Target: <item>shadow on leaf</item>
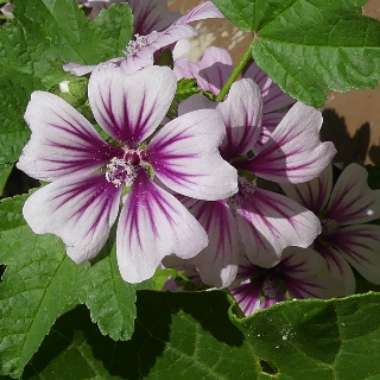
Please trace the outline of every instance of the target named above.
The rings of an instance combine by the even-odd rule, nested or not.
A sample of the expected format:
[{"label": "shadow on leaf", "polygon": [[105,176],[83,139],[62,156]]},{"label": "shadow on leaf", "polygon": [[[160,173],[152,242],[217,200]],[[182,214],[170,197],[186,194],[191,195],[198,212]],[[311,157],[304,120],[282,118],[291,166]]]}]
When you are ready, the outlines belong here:
[{"label": "shadow on leaf", "polygon": [[[85,307],[79,307],[60,318],[27,368],[23,379],[31,379],[42,374],[46,378],[53,378],[57,380],[72,379],[80,380],[100,376],[132,380],[144,378],[150,371],[156,363],[157,359],[168,349],[184,352],[191,348],[190,342],[193,337],[186,332],[192,332],[195,326],[199,326],[216,340],[231,346],[241,346],[245,338],[238,328],[233,325],[228,316],[229,303],[225,294],[219,292],[203,294],[185,293],[180,294],[158,293],[147,291],[140,291],[137,306],[138,314],[132,339],[127,342],[116,342],[107,337],[102,336],[95,325],[89,322],[89,315]],[[175,326],[175,331],[183,331],[183,335],[177,345],[178,334],[175,338],[171,333],[173,322]]]}]

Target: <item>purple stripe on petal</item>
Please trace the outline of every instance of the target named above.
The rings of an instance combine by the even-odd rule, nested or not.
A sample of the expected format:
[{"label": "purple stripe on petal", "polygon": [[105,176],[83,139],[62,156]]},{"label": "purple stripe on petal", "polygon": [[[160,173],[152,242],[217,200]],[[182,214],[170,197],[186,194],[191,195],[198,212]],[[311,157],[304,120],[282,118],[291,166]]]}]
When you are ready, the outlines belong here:
[{"label": "purple stripe on petal", "polygon": [[25,117],[32,130],[32,137],[24,150],[19,162],[18,167],[32,177],[43,180],[52,181],[60,177],[76,174],[87,175],[103,165],[113,157],[120,155],[120,150],[104,142],[88,121],[73,108],[57,96],[42,92],[34,92],[28,106]]},{"label": "purple stripe on petal", "polygon": [[161,129],[152,140],[148,147],[148,160],[152,165],[159,180],[172,190],[178,193],[195,199],[208,200],[216,200],[225,198],[237,191],[237,173],[219,154],[218,147],[223,136],[223,123],[219,113],[214,110],[200,110],[187,113],[172,121]]},{"label": "purple stripe on petal", "polygon": [[262,112],[262,102],[259,87],[251,80],[243,79],[234,83],[226,100],[218,105],[217,109],[221,112],[226,130],[226,136],[221,147],[221,151],[224,158],[228,160],[236,159],[240,156],[245,154],[254,148],[260,135],[260,127]]},{"label": "purple stripe on petal", "polygon": [[189,209],[205,229],[209,237],[209,246],[203,251],[193,260],[197,268],[204,283],[220,288],[230,286],[236,276],[239,258],[239,238],[235,216],[226,201],[209,202],[197,201]]},{"label": "purple stripe on petal", "polygon": [[[242,217],[240,229],[247,252],[247,255],[251,257],[251,261],[267,267],[270,263],[263,261],[266,257],[275,262],[274,257],[279,257],[284,249],[289,246],[308,247],[321,232],[320,222],[315,215],[290,199],[279,194],[257,188],[253,189],[247,186],[243,186],[240,190],[238,214]],[[257,245],[257,235],[262,236],[265,242],[264,246],[266,250],[257,256],[260,251]],[[253,246],[257,248],[257,253],[251,251]],[[252,225],[251,229],[247,229],[247,225]]]},{"label": "purple stripe on petal", "polygon": [[82,262],[95,256],[106,242],[110,230],[117,216],[120,196],[120,191],[106,181],[103,175],[83,177],[64,177],[55,181],[34,193],[27,201],[24,208],[24,214],[26,219],[36,233],[52,233],[62,238],[67,248],[68,255],[76,262]]},{"label": "purple stripe on petal", "polygon": [[170,12],[167,8],[167,2],[164,0],[127,0],[132,10],[134,17],[134,34],[146,35],[154,31],[161,31],[170,26],[180,16],[175,13]]},{"label": "purple stripe on petal", "polygon": [[141,170],[126,198],[119,222],[117,233],[117,252],[119,267],[122,275],[125,280],[133,283],[143,281],[151,277],[163,258],[173,254],[185,259],[191,258],[200,252],[207,244],[207,235],[198,222],[175,197],[152,182],[145,171]]},{"label": "purple stripe on petal", "polygon": [[302,184],[282,184],[282,188],[287,195],[294,200],[300,203],[304,206],[318,215],[321,215],[324,211],[330,198],[333,185],[333,174],[332,167],[330,164],[321,174],[319,177],[309,182]]},{"label": "purple stripe on petal", "polygon": [[[137,71],[132,75],[126,75],[122,66],[118,67],[110,64],[105,64],[98,66],[91,76],[89,84],[89,99],[92,110],[96,119],[103,129],[115,139],[131,148],[135,148],[153,133],[165,117],[174,97],[176,89],[176,77],[170,68],[153,66]],[[155,78],[155,85],[151,86],[151,78]]]},{"label": "purple stripe on petal", "polygon": [[261,308],[260,295],[260,284],[253,284],[249,282],[238,287],[231,289],[231,293],[235,299],[241,309],[246,316],[252,315],[255,311]]},{"label": "purple stripe on petal", "polygon": [[380,214],[380,192],[370,189],[367,183],[367,179],[368,175],[365,169],[356,164],[351,164],[343,171],[338,180],[333,191],[327,210],[327,217],[334,220],[340,224],[345,225],[349,225],[371,221],[377,219]]},{"label": "purple stripe on petal", "polygon": [[193,8],[189,11],[183,16],[176,21],[176,25],[183,25],[191,23],[197,21],[213,18],[225,18],[222,14],[217,8],[211,1],[207,1]]},{"label": "purple stripe on petal", "polygon": [[239,163],[242,169],[249,170],[259,177],[281,183],[291,182],[292,183],[303,183],[311,180],[317,177],[327,166],[336,152],[331,143],[321,143],[319,136],[319,132],[322,122],[322,115],[317,111],[298,102],[286,115],[271,135],[270,139],[266,144],[261,147],[256,148],[256,155],[253,159]]}]

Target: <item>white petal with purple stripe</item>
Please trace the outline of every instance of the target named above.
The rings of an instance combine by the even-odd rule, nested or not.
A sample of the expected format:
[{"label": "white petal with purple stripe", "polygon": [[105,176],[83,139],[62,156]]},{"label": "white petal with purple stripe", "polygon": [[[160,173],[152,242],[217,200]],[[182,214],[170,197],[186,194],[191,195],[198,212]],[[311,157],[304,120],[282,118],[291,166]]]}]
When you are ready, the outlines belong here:
[{"label": "white petal with purple stripe", "polygon": [[321,231],[319,219],[311,212],[292,200],[282,195],[269,191],[257,188],[251,190],[246,186],[240,189],[240,193],[238,197],[238,207],[237,212],[241,218],[239,218],[239,227],[242,240],[245,245],[246,253],[252,263],[262,266],[269,267],[275,264],[275,257],[280,258],[283,250],[290,246],[295,246],[305,248],[310,246]]},{"label": "white petal with purple stripe", "polygon": [[309,182],[302,184],[282,184],[281,186],[285,193],[291,198],[310,210],[319,215],[325,208],[330,198],[333,187],[333,170],[330,164],[321,174],[319,177]]},{"label": "white petal with purple stripe", "polygon": [[[130,76],[124,74],[122,70],[111,65],[99,65],[91,76],[89,84],[89,99],[92,110],[97,121],[107,133],[117,140],[124,143],[130,148],[134,148],[152,134],[163,120],[170,106],[176,91],[176,79],[174,74],[169,68],[154,66],[140,71]],[[154,86],[152,81],[154,77]]]},{"label": "white petal with purple stripe", "polygon": [[329,242],[333,244],[339,255],[343,258],[365,278],[370,282],[376,284],[380,285],[380,226],[376,225],[357,225],[353,226],[346,226],[340,229],[329,238]]},{"label": "white petal with purple stripe", "polygon": [[226,159],[235,158],[248,152],[253,149],[260,135],[260,126],[262,115],[262,100],[259,87],[250,79],[243,79],[234,83],[231,88],[228,96],[226,100],[218,105],[217,109],[222,114],[226,132],[226,136],[221,147],[222,154]]},{"label": "white petal with purple stripe", "polygon": [[237,171],[221,158],[218,148],[224,136],[223,122],[219,113],[214,110],[200,110],[185,114],[165,125],[154,137],[148,147],[148,156],[158,178],[170,189],[183,195],[202,200],[217,200],[227,198],[237,192]]},{"label": "white petal with purple stripe", "polygon": [[118,149],[104,142],[89,122],[70,105],[60,98],[50,93],[37,91],[33,93],[25,114],[25,119],[32,132],[31,139],[25,147],[17,165],[19,169],[34,178],[46,181],[51,181],[60,177],[75,174],[83,175],[93,172],[102,166],[109,160],[120,153]]},{"label": "white petal with purple stripe", "polygon": [[200,274],[202,281],[207,284],[220,288],[229,286],[234,280],[236,276],[239,259],[239,239],[237,226],[235,217],[226,201],[208,202],[199,201],[193,205],[190,209],[193,214],[205,229],[209,237],[209,246],[197,256],[193,260]]},{"label": "white petal with purple stripe", "polygon": [[32,194],[27,200],[24,206],[23,213],[26,220],[36,234],[52,233],[60,237],[65,243],[68,255],[77,263],[88,260],[96,256],[106,242],[111,228],[117,217],[120,199],[120,191],[106,181],[104,175],[84,177],[73,176],[59,179]]},{"label": "white petal with purple stripe", "polygon": [[242,168],[249,170],[259,177],[279,183],[303,183],[311,180],[317,177],[330,163],[336,152],[333,144],[329,142],[321,142],[319,134],[323,119],[321,113],[315,109],[299,102],[291,108],[272,134],[270,139],[266,144],[256,151],[256,156],[252,159],[242,165]]},{"label": "white petal with purple stripe", "polygon": [[341,224],[345,225],[363,223],[378,219],[380,216],[380,190],[374,190],[370,189],[367,183],[368,175],[367,171],[362,167],[356,164],[350,164],[343,172],[340,176],[334,188],[327,210],[327,218],[332,219]]},{"label": "white petal with purple stripe", "polygon": [[117,254],[119,269],[125,281],[132,283],[137,283],[148,279],[152,276],[164,257],[174,254],[181,258],[188,259],[193,257],[208,245],[207,233],[185,207],[173,196],[153,183],[145,174],[141,174],[126,198],[120,217],[117,230]]}]

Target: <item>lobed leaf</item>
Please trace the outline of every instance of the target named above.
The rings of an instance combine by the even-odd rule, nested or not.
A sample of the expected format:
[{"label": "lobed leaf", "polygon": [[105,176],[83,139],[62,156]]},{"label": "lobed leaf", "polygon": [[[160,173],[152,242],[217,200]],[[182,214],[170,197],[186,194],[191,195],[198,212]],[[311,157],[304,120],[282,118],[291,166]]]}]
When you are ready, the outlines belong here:
[{"label": "lobed leaf", "polygon": [[[346,299],[325,301],[292,301],[280,304],[268,310],[260,312],[247,319],[228,318],[229,303],[224,293],[218,292],[183,294],[156,293],[144,291],[139,293],[137,326],[132,341],[117,343],[100,335],[95,326],[88,323],[87,313],[78,309],[64,316],[57,324],[28,369],[26,378],[50,378],[54,372],[56,380],[101,378],[110,379],[176,379],[183,380],[197,378],[215,380],[241,379],[328,380],[366,380],[379,378],[380,372],[380,354],[377,348],[380,337],[380,294],[357,295]],[[83,372],[75,372],[71,364]],[[59,347],[52,354],[51,347]]]},{"label": "lobed leaf", "polygon": [[334,1],[316,0],[243,0],[236,1],[226,0],[213,0],[227,16],[238,25],[254,32],[256,36],[253,48],[253,56],[259,66],[273,78],[283,90],[295,98],[317,107],[322,106],[331,91],[345,91],[376,86],[380,79],[380,22],[362,15],[362,6],[367,2],[363,0],[338,0]]},{"label": "lobed leaf", "polygon": [[91,266],[87,264],[75,265],[67,256],[62,242],[50,235],[35,235],[25,224],[22,214],[22,208],[27,195],[23,195],[0,201],[0,263],[7,266],[0,285],[0,375],[8,375],[17,379],[22,373],[24,368],[38,348],[58,317],[78,304],[84,303],[89,308],[93,321],[97,322],[102,332],[116,340],[128,340],[133,333],[135,314],[136,286],[123,282],[117,268],[113,243],[108,244],[103,251],[103,257]]},{"label": "lobed leaf", "polygon": [[74,0],[15,0],[15,20],[6,23],[0,30],[0,104],[2,111],[2,117],[0,123],[0,165],[11,165],[16,162],[29,135],[29,131],[24,122],[23,116],[32,91],[37,90],[50,90],[61,81],[70,77],[62,69],[63,64],[69,62],[75,62],[88,64],[95,63],[120,55],[124,46],[128,43],[132,33],[133,19],[130,9],[126,4],[115,6],[103,11],[95,21],[89,20],[78,7]]}]

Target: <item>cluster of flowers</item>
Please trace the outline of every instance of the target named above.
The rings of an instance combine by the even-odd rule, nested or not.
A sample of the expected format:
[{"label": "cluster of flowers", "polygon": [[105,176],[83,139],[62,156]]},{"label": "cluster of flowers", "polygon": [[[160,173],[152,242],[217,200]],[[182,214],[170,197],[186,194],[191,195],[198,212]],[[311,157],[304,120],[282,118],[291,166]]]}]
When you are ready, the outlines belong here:
[{"label": "cluster of flowers", "polygon": [[[346,168],[333,187],[332,160],[336,152],[332,143],[321,141],[319,135],[322,124],[321,112],[289,98],[253,63],[233,85],[224,101],[215,101],[232,70],[232,59],[226,50],[210,47],[199,62],[191,62],[184,58],[175,58],[174,69],[154,65],[154,59],[163,49],[195,34],[190,22],[212,17],[223,17],[209,1],[180,17],[163,10],[163,1],[129,1],[135,16],[136,38],[128,44],[124,56],[95,66],[65,65],[65,69],[77,75],[90,74],[88,98],[96,122],[109,137],[105,141],[88,120],[57,96],[44,92],[33,92],[25,117],[32,133],[17,166],[30,176],[50,183],[32,194],[24,205],[24,216],[36,234],[53,233],[64,240],[69,256],[77,263],[92,259],[102,249],[121,210],[116,232],[116,248],[119,270],[126,282],[135,283],[151,278],[158,267],[175,267],[210,287],[229,288],[245,314],[290,297],[296,298],[341,296],[355,292],[355,278],[351,266],[372,283],[380,283],[380,226],[365,224],[380,217],[380,193],[369,189],[365,169],[353,164]],[[204,95],[195,95],[180,103],[176,119],[167,116],[176,93],[177,82],[183,78],[194,79]]]}]

